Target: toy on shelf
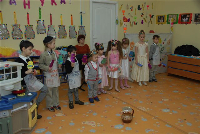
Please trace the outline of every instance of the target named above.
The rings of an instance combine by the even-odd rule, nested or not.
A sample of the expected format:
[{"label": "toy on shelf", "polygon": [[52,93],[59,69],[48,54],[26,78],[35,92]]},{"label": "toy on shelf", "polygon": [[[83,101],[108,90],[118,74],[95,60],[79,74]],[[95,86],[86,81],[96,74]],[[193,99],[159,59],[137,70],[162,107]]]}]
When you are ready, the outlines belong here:
[{"label": "toy on shelf", "polygon": [[58,58],[58,64],[63,64],[63,58],[61,54],[60,54]]},{"label": "toy on shelf", "polygon": [[14,90],[18,91],[23,89],[21,89],[21,79],[22,81],[21,74],[21,69],[23,65],[24,64],[20,63],[7,61],[5,62],[0,62],[1,63],[0,66],[0,92],[1,96],[7,95],[12,93],[13,89]]}]

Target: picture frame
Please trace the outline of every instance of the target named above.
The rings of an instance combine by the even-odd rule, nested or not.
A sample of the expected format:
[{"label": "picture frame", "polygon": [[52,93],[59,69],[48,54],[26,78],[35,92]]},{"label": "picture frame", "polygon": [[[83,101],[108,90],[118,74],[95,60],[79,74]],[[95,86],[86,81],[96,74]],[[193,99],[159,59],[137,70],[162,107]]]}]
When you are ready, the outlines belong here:
[{"label": "picture frame", "polygon": [[156,24],[166,24],[166,15],[157,15],[156,18]]},{"label": "picture frame", "polygon": [[178,23],[181,24],[191,24],[192,18],[192,13],[181,13],[183,14],[179,14],[179,19]]},{"label": "picture frame", "polygon": [[179,18],[178,14],[168,14],[167,17],[167,24],[170,24],[170,21],[172,17],[174,19],[173,24],[177,24],[178,22],[178,16]]},{"label": "picture frame", "polygon": [[200,24],[200,13],[193,13],[193,24]]}]

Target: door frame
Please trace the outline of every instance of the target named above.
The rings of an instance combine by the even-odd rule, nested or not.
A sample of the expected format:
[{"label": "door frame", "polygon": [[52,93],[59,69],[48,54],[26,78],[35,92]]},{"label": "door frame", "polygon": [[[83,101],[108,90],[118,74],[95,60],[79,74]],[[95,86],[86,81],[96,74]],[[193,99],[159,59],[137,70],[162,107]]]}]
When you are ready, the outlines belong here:
[{"label": "door frame", "polygon": [[[115,19],[118,19],[118,2],[114,1],[102,0],[90,0],[90,49],[93,49],[94,48],[92,42],[93,44],[93,31],[92,27],[93,21],[92,22],[93,18],[91,17],[93,17],[92,12],[93,14],[93,4],[96,3],[112,4],[114,4],[116,8],[115,10],[116,14]],[[114,25],[116,26],[116,31],[115,36],[117,40],[118,38],[118,25]]]}]

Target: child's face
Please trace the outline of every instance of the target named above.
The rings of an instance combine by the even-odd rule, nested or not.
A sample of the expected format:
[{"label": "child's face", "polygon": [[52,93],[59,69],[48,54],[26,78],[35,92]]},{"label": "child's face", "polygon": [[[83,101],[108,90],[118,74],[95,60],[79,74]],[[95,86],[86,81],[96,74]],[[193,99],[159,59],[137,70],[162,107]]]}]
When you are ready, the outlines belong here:
[{"label": "child's face", "polygon": [[68,54],[70,58],[72,54],[75,54],[76,57],[76,51],[74,50],[70,53],[69,51]]},{"label": "child's face", "polygon": [[145,38],[145,34],[141,34],[139,37],[140,41],[144,42]]},{"label": "child's face", "polygon": [[105,50],[99,50],[98,53],[100,55],[102,55],[104,51]]},{"label": "child's face", "polygon": [[92,60],[93,62],[97,62],[98,58],[98,55],[96,54],[92,56]]},{"label": "child's face", "polygon": [[117,45],[112,45],[112,50],[117,50]]},{"label": "child's face", "polygon": [[80,44],[84,44],[85,43],[85,39],[83,38],[82,37],[79,41]]},{"label": "child's face", "polygon": [[158,44],[159,40],[159,38],[155,38],[154,40],[153,38],[153,42],[156,44]]},{"label": "child's face", "polygon": [[130,44],[123,44],[123,48],[127,48],[129,45]]},{"label": "child's face", "polygon": [[46,46],[48,46],[48,48],[53,49],[55,48],[55,41],[52,41],[52,43],[50,43]]},{"label": "child's face", "polygon": [[25,55],[26,57],[31,55],[33,47],[29,46],[28,48],[23,47],[22,50],[22,52],[24,53],[24,57]]}]

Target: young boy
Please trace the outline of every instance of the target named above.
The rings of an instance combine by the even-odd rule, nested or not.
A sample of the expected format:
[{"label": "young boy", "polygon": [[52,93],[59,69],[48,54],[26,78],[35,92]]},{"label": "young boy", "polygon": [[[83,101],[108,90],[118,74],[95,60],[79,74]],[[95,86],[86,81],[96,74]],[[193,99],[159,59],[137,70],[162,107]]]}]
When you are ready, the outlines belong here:
[{"label": "young boy", "polygon": [[149,60],[152,67],[150,70],[150,75],[149,82],[153,82],[153,81],[157,82],[157,80],[155,76],[157,69],[158,65],[161,63],[160,54],[160,50],[158,45],[159,39],[160,37],[158,35],[154,35],[153,38],[153,45],[151,45],[149,55]]},{"label": "young boy", "polygon": [[[23,78],[23,80],[21,82],[22,87],[26,87],[27,89],[27,84],[25,83],[24,78],[29,74],[33,74],[33,69],[28,69],[27,66],[29,61],[31,61],[30,56],[29,58],[30,54],[31,56],[32,50],[34,46],[30,41],[26,40],[23,40],[21,41],[19,46],[21,51],[21,56],[20,54],[18,59],[16,59],[16,62],[23,63],[24,65],[23,67],[22,65],[21,74],[21,78]],[[46,97],[47,91],[47,87],[44,85],[43,84],[40,90],[41,92],[38,97],[36,101],[37,107],[37,109],[42,100]],[[37,119],[43,118],[42,117],[41,115],[37,115]],[[27,90],[29,90],[28,88]]]},{"label": "young boy", "polygon": [[[76,47],[75,47],[71,45],[70,46],[69,45],[67,49],[68,55],[68,57],[65,63],[66,71],[66,72],[68,76],[69,88],[68,93],[69,103],[70,101],[69,106],[69,108],[72,109],[74,108],[73,101],[73,94],[74,92],[75,100],[75,104],[84,105],[84,102],[83,102],[79,100],[78,91],[79,86],[80,88],[81,82],[81,77],[79,69],[79,64],[78,60],[74,57],[75,58],[71,58],[72,54],[74,56],[76,56]],[[71,61],[74,60],[76,61]]]},{"label": "young boy", "polygon": [[40,55],[39,64],[39,68],[44,72],[45,80],[45,84],[48,88],[48,92],[46,98],[46,106],[49,111],[54,112],[55,112],[55,108],[57,110],[61,110],[61,108],[59,105],[59,92],[58,88],[60,85],[60,80],[58,70],[58,62],[56,53],[54,52],[55,46],[55,39],[53,38],[54,37],[48,36],[44,38],[43,43],[45,47],[45,51]]}]

